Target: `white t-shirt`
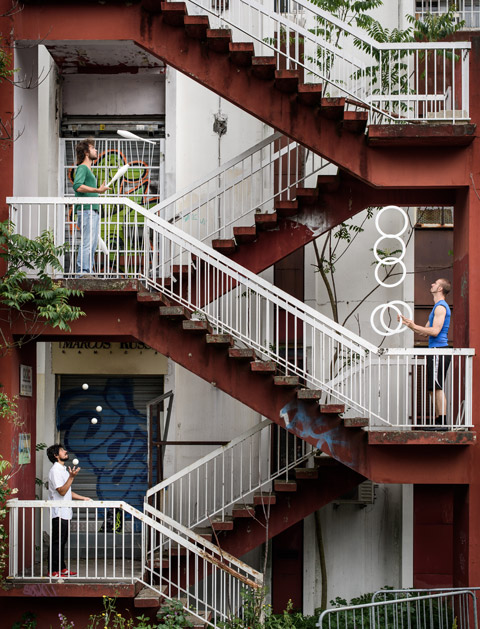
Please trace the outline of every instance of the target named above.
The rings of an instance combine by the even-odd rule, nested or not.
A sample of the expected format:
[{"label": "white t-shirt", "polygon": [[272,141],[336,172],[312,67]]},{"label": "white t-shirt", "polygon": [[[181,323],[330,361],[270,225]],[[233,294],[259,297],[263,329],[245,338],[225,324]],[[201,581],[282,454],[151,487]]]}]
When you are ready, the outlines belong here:
[{"label": "white t-shirt", "polygon": [[[66,466],[59,463],[60,462],[55,462],[50,470],[48,477],[48,500],[57,500],[72,501],[72,493],[71,486],[63,496],[56,490],[65,484],[69,478],[69,472]],[[51,509],[51,517],[54,518],[59,517],[68,520],[72,519],[72,508],[68,507],[64,507],[58,508],[56,507]]]}]

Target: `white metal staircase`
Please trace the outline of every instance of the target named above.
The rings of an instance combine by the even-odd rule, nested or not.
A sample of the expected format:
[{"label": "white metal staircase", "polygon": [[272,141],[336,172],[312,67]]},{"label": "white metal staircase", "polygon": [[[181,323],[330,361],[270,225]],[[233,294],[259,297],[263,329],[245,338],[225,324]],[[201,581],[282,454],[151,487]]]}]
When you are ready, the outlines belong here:
[{"label": "white metal staircase", "polygon": [[[454,429],[471,427],[471,368],[474,351],[469,349],[380,349],[212,249],[180,229],[125,198],[90,198],[86,200],[67,198],[9,198],[10,217],[18,233],[31,237],[46,229],[54,233],[56,245],[65,244],[69,262],[64,277],[73,277],[71,270],[82,235],[78,235],[68,211],[69,205],[98,203],[102,210],[101,233],[110,234],[110,249],[100,254],[98,264],[109,270],[107,276],[136,278],[154,291],[158,291],[199,318],[204,318],[217,332],[230,334],[239,346],[253,349],[263,360],[275,362],[281,372],[296,377],[308,388],[322,390],[329,401],[337,401],[369,421],[371,426],[390,428],[407,428],[415,424],[425,425],[428,409],[426,357],[432,354],[452,356],[452,366],[447,374],[449,398],[446,426]],[[285,353],[285,347],[290,347],[293,351]]]},{"label": "white metal staircase", "polygon": [[226,4],[209,0],[188,0],[186,4],[189,15],[209,15],[210,27],[231,29],[233,41],[254,41],[257,55],[275,54],[278,69],[297,71],[300,79],[322,84],[328,96],[343,96],[350,100],[350,107],[368,110],[370,122],[396,123],[402,120],[427,122],[440,119],[444,121],[457,122],[469,120],[469,80],[468,71],[470,42],[419,42],[393,43],[376,41],[364,31],[344,23],[308,0],[295,0],[295,13],[285,14],[275,11],[270,4],[257,0],[237,0]]}]

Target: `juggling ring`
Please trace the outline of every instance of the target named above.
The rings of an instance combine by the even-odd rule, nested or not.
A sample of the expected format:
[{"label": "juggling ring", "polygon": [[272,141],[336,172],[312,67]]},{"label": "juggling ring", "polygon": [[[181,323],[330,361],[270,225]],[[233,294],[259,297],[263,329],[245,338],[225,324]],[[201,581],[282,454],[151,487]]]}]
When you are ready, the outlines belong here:
[{"label": "juggling ring", "polygon": [[[406,274],[406,266],[401,258],[387,257],[382,259],[380,263],[376,265],[375,270],[375,277],[378,283],[382,286],[386,288],[392,288],[397,286],[401,284],[405,280]],[[397,264],[398,262],[402,267],[402,275],[399,280],[394,283],[388,284],[383,281],[378,277],[378,273],[381,265],[390,266]]]},{"label": "juggling ring", "polygon": [[[401,236],[406,230],[408,226],[408,217],[404,210],[397,206],[392,205],[384,207],[380,210],[376,216],[375,221],[376,228],[379,233],[384,237],[392,237]],[[379,224],[379,220],[382,214],[388,210],[392,210],[399,211],[403,217],[404,221],[403,227],[400,231],[395,234],[390,234],[385,232],[380,228]]]},{"label": "juggling ring", "polygon": [[[400,317],[402,311],[393,304],[398,304],[404,307],[408,314],[408,318],[413,319],[413,314],[409,305],[399,300],[394,300],[388,303],[379,305],[371,312],[370,323],[374,331],[381,336],[388,336],[405,331],[406,328],[400,319],[397,326],[394,330],[389,328],[384,319],[385,312],[388,308],[392,308]],[[376,326],[374,322],[374,318],[376,314],[381,308],[380,320],[384,330],[380,331]]]}]

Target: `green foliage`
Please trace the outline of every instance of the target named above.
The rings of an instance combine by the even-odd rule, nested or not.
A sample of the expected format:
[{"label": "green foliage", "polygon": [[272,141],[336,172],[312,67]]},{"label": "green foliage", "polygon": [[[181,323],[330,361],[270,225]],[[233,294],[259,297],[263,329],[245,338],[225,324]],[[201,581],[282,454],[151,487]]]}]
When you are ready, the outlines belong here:
[{"label": "green foliage", "polygon": [[2,37],[0,35],[0,84],[6,79],[10,79],[14,74],[16,70],[11,67],[12,59],[12,55],[6,48]]},{"label": "green foliage", "polygon": [[10,496],[17,493],[18,489],[10,487],[9,483],[11,463],[5,460],[0,455],[0,583],[4,583],[2,576],[7,565],[8,551],[8,534],[7,534],[5,521],[7,516],[7,508],[6,503]]},{"label": "green foliage", "polygon": [[[66,288],[51,278],[53,272],[63,270],[59,259],[64,253],[64,246],[55,246],[52,232],[45,231],[33,240],[14,233],[13,226],[10,221],[0,222],[0,257],[8,263],[7,271],[0,281],[0,307],[5,320],[11,323],[13,312],[22,317],[26,327],[26,335],[38,322],[70,332],[69,323],[85,315],[80,308],[69,304],[70,297],[84,295],[81,291]],[[38,278],[34,281],[27,281],[27,271],[35,271]],[[4,337],[3,350],[7,350],[12,346]]]},{"label": "green foliage", "polygon": [[227,622],[218,625],[225,629],[315,629],[318,618],[317,612],[312,616],[305,616],[301,613],[293,610],[293,605],[291,600],[288,602],[287,607],[282,614],[274,614],[271,605],[265,603],[267,588],[260,588],[256,591],[242,590],[241,594],[243,603],[242,610],[242,618],[234,616]]},{"label": "green foliage", "polygon": [[193,624],[188,619],[187,614],[181,602],[175,599],[171,599],[164,603],[157,614],[157,618],[160,622],[159,627],[166,627],[170,629],[181,629],[185,627],[193,627]]},{"label": "green foliage", "polygon": [[37,625],[36,615],[33,613],[28,611],[24,612],[20,620],[15,622],[10,629],[36,629]]}]

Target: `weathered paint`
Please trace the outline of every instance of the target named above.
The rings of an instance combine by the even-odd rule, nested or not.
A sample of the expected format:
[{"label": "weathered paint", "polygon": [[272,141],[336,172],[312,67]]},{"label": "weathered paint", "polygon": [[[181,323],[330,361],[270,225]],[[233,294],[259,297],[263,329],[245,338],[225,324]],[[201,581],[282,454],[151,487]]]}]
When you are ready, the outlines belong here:
[{"label": "weathered paint", "polygon": [[227,54],[219,54],[206,47],[203,41],[188,37],[184,28],[167,25],[161,15],[143,13],[140,6],[83,6],[80,13],[75,6],[66,4],[49,6],[43,4],[41,12],[35,7],[28,6],[14,16],[16,38],[22,40],[42,40],[48,47],[48,42],[61,40],[78,42],[79,32],[90,40],[135,41],[139,46],[261,120],[283,132],[357,177],[380,187],[456,186],[469,184],[469,172],[465,165],[465,156],[472,147],[443,147],[417,146],[413,152],[407,147],[388,146],[380,150],[368,146],[365,136],[342,131],[336,121],[318,115],[316,108],[305,105],[288,94],[274,88],[272,82],[263,80],[248,69],[233,66]]}]

